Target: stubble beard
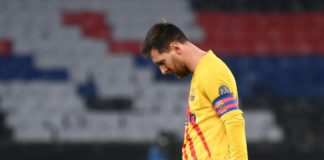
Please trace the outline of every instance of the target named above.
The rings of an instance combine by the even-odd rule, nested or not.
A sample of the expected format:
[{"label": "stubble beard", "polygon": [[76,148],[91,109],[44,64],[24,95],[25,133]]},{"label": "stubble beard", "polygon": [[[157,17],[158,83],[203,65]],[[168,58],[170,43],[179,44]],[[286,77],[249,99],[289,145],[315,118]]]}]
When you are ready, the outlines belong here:
[{"label": "stubble beard", "polygon": [[179,61],[179,60],[174,58],[173,61],[174,64],[179,64],[175,66],[175,70],[173,72],[176,76],[179,79],[183,79],[188,76],[191,72],[190,71],[184,62]]},{"label": "stubble beard", "polygon": [[186,66],[184,66],[180,68],[182,69],[177,72],[175,72],[175,76],[176,75],[178,79],[183,79],[188,76],[191,72],[189,70]]}]

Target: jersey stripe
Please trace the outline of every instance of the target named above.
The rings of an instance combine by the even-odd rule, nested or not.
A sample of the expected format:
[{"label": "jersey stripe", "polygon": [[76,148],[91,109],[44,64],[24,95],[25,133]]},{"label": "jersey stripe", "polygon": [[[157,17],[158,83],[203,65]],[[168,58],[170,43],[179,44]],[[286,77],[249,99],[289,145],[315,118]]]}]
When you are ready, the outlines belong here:
[{"label": "jersey stripe", "polygon": [[214,107],[218,102],[228,98],[234,97],[232,93],[230,93],[228,94],[222,95],[218,97],[214,100],[212,104],[213,104]]},{"label": "jersey stripe", "polygon": [[198,160],[196,154],[193,143],[188,131],[188,127],[186,130],[186,138],[189,142],[189,146],[191,153],[191,157],[192,155],[193,160]]},{"label": "jersey stripe", "polygon": [[186,144],[183,144],[182,153],[183,157],[185,157],[185,160],[188,160],[188,156],[186,152]]},{"label": "jersey stripe", "polygon": [[236,100],[232,100],[230,101],[226,101],[228,102],[221,104],[223,105],[217,106],[217,105],[213,108],[216,109],[216,113],[217,112],[221,110],[225,107],[229,105],[236,104],[237,104],[237,101]]},{"label": "jersey stripe", "polygon": [[221,117],[228,112],[234,110],[238,110],[240,108],[236,106],[228,109],[224,112],[219,115],[219,117]]},{"label": "jersey stripe", "polygon": [[199,124],[194,124],[193,127],[196,131],[200,138],[203,144],[205,149],[208,153],[208,156],[211,157],[211,154],[207,143],[203,134],[203,133],[198,125]]},{"label": "jersey stripe", "polygon": [[235,98],[234,97],[230,97],[228,98],[227,98],[223,100],[222,99],[223,103],[225,103],[229,101],[235,100]]},{"label": "jersey stripe", "polygon": [[235,103],[231,104],[230,104],[226,106],[217,112],[217,114],[220,114],[229,109],[237,106],[237,104]]},{"label": "jersey stripe", "polygon": [[222,106],[216,106],[216,112],[219,112],[225,109],[226,107],[234,105],[238,105],[237,104],[236,100],[231,100],[233,101],[230,101],[221,105]]}]

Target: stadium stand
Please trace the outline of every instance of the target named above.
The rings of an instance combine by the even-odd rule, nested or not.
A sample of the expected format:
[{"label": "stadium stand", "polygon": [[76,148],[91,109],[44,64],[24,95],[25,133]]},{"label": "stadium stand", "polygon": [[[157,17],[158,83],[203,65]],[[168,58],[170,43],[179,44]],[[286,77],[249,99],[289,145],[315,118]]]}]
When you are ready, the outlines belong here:
[{"label": "stadium stand", "polygon": [[[111,34],[110,24],[119,25],[118,19],[110,18],[110,3],[99,1],[90,4],[86,1],[70,2],[63,1],[49,2],[35,0],[28,3],[17,1],[3,1],[4,11],[3,21],[1,24],[3,28],[1,36],[10,38],[15,45],[10,57],[1,57],[1,72],[2,82],[1,89],[9,91],[3,97],[2,107],[8,114],[8,125],[14,129],[13,139],[20,141],[39,141],[43,142],[56,141],[112,141],[153,141],[160,130],[170,128],[178,130],[177,133],[182,135],[182,119],[179,115],[184,112],[185,98],[187,87],[183,85],[170,85],[166,83],[157,83],[153,81],[151,67],[138,68],[134,67],[134,57],[130,55],[138,53],[139,43],[146,31],[140,26],[129,32],[135,34],[136,46],[128,48],[125,39],[133,39]],[[88,111],[87,105],[89,101],[84,100],[90,93],[102,102],[93,102],[97,107],[109,104],[116,104],[116,100],[123,98],[127,101],[131,100],[134,105],[131,113],[126,112],[122,114],[117,112],[97,114],[96,111]],[[181,20],[182,25],[187,25],[186,30],[192,30],[194,17]],[[181,8],[185,11],[187,3],[180,2],[173,10]],[[130,8],[138,3],[131,4],[116,2],[116,5],[124,5]],[[87,86],[87,79],[92,76],[93,78],[92,86]],[[96,8],[102,12],[91,11],[91,6]],[[197,37],[198,30],[189,34]],[[158,21],[158,14],[150,21]],[[115,34],[120,34],[125,32],[116,30]],[[131,104],[117,101],[117,104]],[[173,126],[169,126],[171,122],[177,122]],[[124,49],[118,49],[118,45],[124,47]],[[163,101],[170,102],[162,106]],[[160,6],[161,12],[166,7]],[[150,23],[143,23],[149,28]],[[108,103],[107,99],[114,99]],[[145,121],[149,125],[142,125]],[[165,92],[167,87],[170,93]],[[10,14],[13,19],[8,19]],[[18,9],[21,12],[13,12]],[[44,12],[41,16],[38,12]],[[180,100],[175,97],[181,96]],[[144,87],[148,85],[153,87]],[[167,119],[169,123],[165,123]]]},{"label": "stadium stand", "polygon": [[[16,147],[22,152],[21,156],[30,157],[24,149],[30,147],[30,152],[41,158],[52,159],[56,154],[55,145],[67,143],[67,151],[61,148],[62,159],[68,159],[85,150],[89,151],[82,159],[91,159],[91,155],[99,159],[113,159],[120,152],[113,148],[132,150],[137,148],[129,154],[142,159],[148,144],[154,143],[161,131],[171,131],[181,143],[183,132],[184,118],[188,87],[188,81],[176,82],[174,77],[163,77],[152,63],[139,56],[139,48],[147,30],[152,24],[163,19],[175,23],[184,30],[190,39],[205,49],[213,49],[230,67],[237,80],[241,106],[245,113],[247,136],[253,159],[264,157],[275,159],[284,155],[272,154],[283,151],[290,156],[290,149],[298,152],[323,151],[323,129],[324,119],[321,99],[324,94],[324,48],[322,44],[324,35],[323,4],[322,0],[277,0],[273,1],[241,0],[230,1],[220,0],[181,0],[175,1],[143,0],[131,1],[111,0],[107,1],[97,0],[58,1],[38,0],[0,0],[0,135],[1,139],[10,139],[15,143],[4,146],[11,146],[0,155],[12,157]],[[39,148],[44,148],[44,158],[36,152]],[[129,155],[121,153],[120,159],[130,159]],[[295,155],[295,159],[302,159],[303,155]],[[100,143],[109,143],[108,147],[104,145],[100,147]],[[109,155],[98,153],[101,149]],[[87,144],[95,145],[92,150]],[[315,158],[323,155],[313,154]],[[133,144],[144,144],[139,147]]]}]

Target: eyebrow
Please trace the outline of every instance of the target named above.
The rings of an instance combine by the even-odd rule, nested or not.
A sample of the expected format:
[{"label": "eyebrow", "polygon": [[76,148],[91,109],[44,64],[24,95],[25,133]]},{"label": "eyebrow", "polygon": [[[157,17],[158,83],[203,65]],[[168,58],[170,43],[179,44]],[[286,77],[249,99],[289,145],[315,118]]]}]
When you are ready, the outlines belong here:
[{"label": "eyebrow", "polygon": [[166,60],[160,60],[155,62],[154,63],[154,64],[159,65],[163,64],[165,61]]}]

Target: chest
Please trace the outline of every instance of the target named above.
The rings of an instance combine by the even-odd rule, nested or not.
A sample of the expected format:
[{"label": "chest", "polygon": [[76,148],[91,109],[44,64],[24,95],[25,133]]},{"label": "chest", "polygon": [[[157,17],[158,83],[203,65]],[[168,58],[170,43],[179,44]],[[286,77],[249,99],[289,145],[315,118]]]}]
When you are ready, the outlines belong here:
[{"label": "chest", "polygon": [[188,99],[188,111],[191,113],[200,114],[204,113],[209,112],[212,110],[212,104],[204,93],[195,85],[191,85],[189,92]]}]

